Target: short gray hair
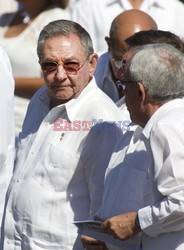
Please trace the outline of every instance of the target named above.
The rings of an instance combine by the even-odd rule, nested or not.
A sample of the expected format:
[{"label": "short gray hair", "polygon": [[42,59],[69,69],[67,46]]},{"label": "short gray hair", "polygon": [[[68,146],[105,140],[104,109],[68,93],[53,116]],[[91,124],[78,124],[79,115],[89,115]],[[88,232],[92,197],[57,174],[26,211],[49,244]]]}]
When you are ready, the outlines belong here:
[{"label": "short gray hair", "polygon": [[129,75],[132,81],[140,81],[144,86],[147,90],[151,98],[155,101],[162,101],[182,97],[184,96],[184,54],[172,46],[167,44],[154,44],[150,45],[141,46],[135,49],[134,53],[129,69]]},{"label": "short gray hair", "polygon": [[78,37],[80,41],[82,46],[83,46],[87,57],[94,53],[93,46],[91,38],[89,34],[82,26],[75,22],[68,20],[61,19],[59,20],[53,21],[51,22],[43,28],[39,36],[38,41],[37,48],[37,52],[39,59],[40,62],[42,58],[42,54],[45,41],[49,38],[60,36],[66,36],[66,37],[72,34],[74,34]]}]

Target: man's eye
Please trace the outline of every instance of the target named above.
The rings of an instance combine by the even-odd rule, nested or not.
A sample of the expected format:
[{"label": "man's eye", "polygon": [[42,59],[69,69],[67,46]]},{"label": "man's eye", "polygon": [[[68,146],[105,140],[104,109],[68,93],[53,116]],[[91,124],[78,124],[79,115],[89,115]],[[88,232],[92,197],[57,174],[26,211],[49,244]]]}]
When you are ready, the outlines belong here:
[{"label": "man's eye", "polygon": [[42,70],[47,71],[51,71],[56,69],[57,68],[57,64],[53,62],[44,62],[46,63],[42,63],[41,66]]},{"label": "man's eye", "polygon": [[68,68],[71,69],[69,68],[73,69],[77,69],[79,67],[79,63],[77,62],[66,62],[65,64],[64,62],[64,67],[68,69]]}]

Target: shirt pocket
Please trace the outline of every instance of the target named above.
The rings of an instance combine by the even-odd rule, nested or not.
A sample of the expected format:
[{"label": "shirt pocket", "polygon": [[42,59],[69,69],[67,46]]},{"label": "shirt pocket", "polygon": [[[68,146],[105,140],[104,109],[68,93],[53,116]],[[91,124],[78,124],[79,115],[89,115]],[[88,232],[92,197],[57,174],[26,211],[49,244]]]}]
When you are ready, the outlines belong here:
[{"label": "shirt pocket", "polygon": [[56,191],[61,191],[59,192],[65,191],[66,193],[67,188],[74,177],[76,169],[78,165],[79,160],[79,156],[73,153],[69,152],[58,146],[51,144],[49,147],[42,156],[42,166],[39,168],[44,170],[40,171],[40,175],[37,171],[38,175],[36,177],[37,181],[43,182],[42,183],[43,188],[53,189]]}]

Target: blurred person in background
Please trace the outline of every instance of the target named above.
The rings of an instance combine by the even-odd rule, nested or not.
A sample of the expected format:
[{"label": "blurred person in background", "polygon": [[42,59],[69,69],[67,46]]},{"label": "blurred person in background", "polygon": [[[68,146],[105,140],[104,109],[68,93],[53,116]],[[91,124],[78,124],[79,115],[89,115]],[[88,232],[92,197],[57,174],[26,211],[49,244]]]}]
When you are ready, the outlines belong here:
[{"label": "blurred person in background", "polygon": [[9,183],[12,176],[14,163],[14,144],[15,140],[14,121],[13,98],[14,100],[14,79],[13,79],[11,67],[9,59],[5,51],[0,47],[0,120],[1,118],[0,125],[0,191],[1,189],[0,197],[0,227],[1,229],[1,224],[4,208],[5,200],[5,196],[7,189]]},{"label": "blurred person in background", "polygon": [[[60,19],[68,19],[69,15],[67,10],[60,8],[62,1],[58,1],[59,5],[55,4],[55,1],[45,0],[17,0],[17,2],[21,4],[21,9],[13,13],[9,13],[5,14],[0,17],[0,45],[4,48],[8,55],[12,66],[13,74],[15,81],[15,113],[16,135],[18,135],[21,129],[26,110],[30,99],[37,89],[41,87],[44,83],[41,74],[41,70],[38,61],[36,53],[36,49],[38,36],[43,27],[48,23],[53,20]],[[62,7],[65,8],[67,4],[67,0],[64,0]]]},{"label": "blurred person in background", "polygon": [[131,9],[138,9],[143,11],[149,14],[156,22],[158,26],[158,29],[163,30],[170,31],[175,33],[181,37],[184,37],[184,26],[182,25],[184,22],[184,5],[181,1],[177,0],[113,0],[81,0],[74,2],[70,9],[72,16],[72,20],[76,21],[85,27],[88,31],[93,39],[95,51],[105,51],[107,47],[104,38],[108,34],[112,20],[119,14],[123,11]]}]

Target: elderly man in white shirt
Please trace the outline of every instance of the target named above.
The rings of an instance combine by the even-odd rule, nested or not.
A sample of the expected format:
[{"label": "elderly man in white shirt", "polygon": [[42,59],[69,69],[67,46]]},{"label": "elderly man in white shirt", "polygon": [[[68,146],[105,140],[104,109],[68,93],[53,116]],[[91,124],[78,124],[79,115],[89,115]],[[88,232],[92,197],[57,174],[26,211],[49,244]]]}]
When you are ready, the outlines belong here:
[{"label": "elderly man in white shirt", "polygon": [[[125,86],[125,99],[132,121],[138,124],[139,126],[131,138],[126,135],[116,148],[112,156],[106,175],[105,190],[102,205],[100,212],[101,217],[104,221],[102,227],[105,232],[122,241],[122,249],[137,249],[138,245],[136,244],[135,237],[139,232],[141,236],[140,248],[147,250],[179,250],[184,248],[184,241],[183,237],[184,231],[184,196],[183,192],[184,186],[183,162],[184,154],[184,117],[183,119],[184,105],[183,99],[184,93],[184,87],[183,83],[184,73],[184,57],[182,52],[169,45],[163,44],[156,44],[141,47],[135,51],[135,55],[126,63],[124,73],[123,79]],[[86,245],[86,249],[93,249],[87,247],[90,241],[84,238],[83,240]],[[96,250],[101,249],[96,245]],[[100,244],[97,240],[96,244]]]},{"label": "elderly man in white shirt", "polygon": [[122,63],[123,56],[127,50],[127,46],[125,42],[124,42],[127,38],[140,31],[149,30],[157,30],[157,25],[153,19],[146,13],[139,10],[130,10],[123,12],[116,17],[113,21],[110,28],[109,37],[105,37],[108,47],[108,51],[100,56],[95,72],[95,78],[99,87],[115,102],[116,102],[118,107],[124,112],[126,105],[125,107],[124,97],[122,100],[122,91],[118,89],[119,80],[117,77],[117,72]]},{"label": "elderly man in white shirt", "polygon": [[82,246],[73,221],[86,219],[91,215],[95,214],[101,203],[104,174],[114,147],[122,134],[123,118],[121,113],[116,106],[97,86],[93,75],[97,61],[97,56],[93,51],[92,42],[90,36],[79,24],[65,20],[60,20],[49,23],[40,34],[38,42],[38,56],[46,86],[40,89],[31,100],[20,137],[15,168],[15,173],[8,190],[6,207],[2,232],[3,238],[1,245],[2,249],[31,250],[52,249],[81,250]]},{"label": "elderly man in white shirt", "polygon": [[15,141],[14,120],[13,104],[14,94],[14,82],[11,68],[9,59],[7,55],[4,50],[0,47],[0,112],[1,116],[0,129],[0,188],[1,192],[0,199],[0,226],[1,222],[3,213],[5,199],[5,195],[13,172],[14,158],[14,145]]},{"label": "elderly man in white shirt", "polygon": [[184,37],[184,26],[181,25],[183,22],[184,4],[178,0],[81,0],[75,2],[71,7],[72,16],[72,20],[76,21],[82,25],[87,29],[91,36],[94,42],[94,47],[96,51],[105,51],[107,47],[105,43],[104,38],[108,34],[112,20],[119,14],[124,11],[129,10],[134,8],[139,9],[149,14],[156,22],[159,30],[165,30],[173,32],[180,36]]}]

